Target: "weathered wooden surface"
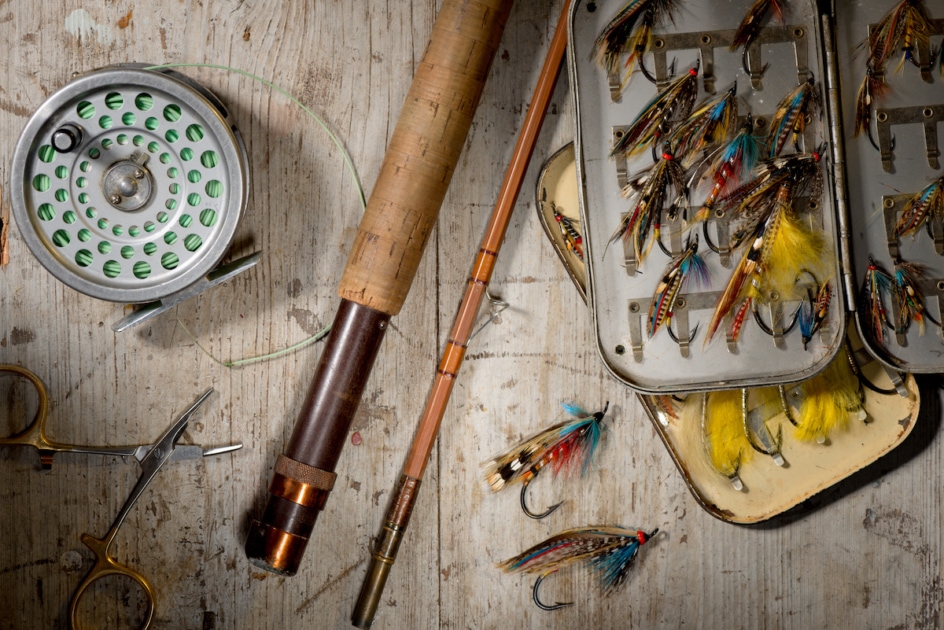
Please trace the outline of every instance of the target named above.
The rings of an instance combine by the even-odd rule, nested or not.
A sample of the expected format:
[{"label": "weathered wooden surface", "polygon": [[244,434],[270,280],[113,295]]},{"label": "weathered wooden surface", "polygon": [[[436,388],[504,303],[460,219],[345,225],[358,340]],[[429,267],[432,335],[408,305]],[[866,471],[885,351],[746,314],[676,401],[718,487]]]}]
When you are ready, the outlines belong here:
[{"label": "weathered wooden surface", "polygon": [[[635,398],[606,375],[592,346],[589,315],[541,232],[530,191],[542,160],[573,137],[566,78],[560,83],[494,277],[493,291],[512,304],[470,347],[411,525],[375,622],[377,628],[648,628],[659,627],[802,628],[936,628],[942,626],[942,498],[939,405],[929,403],[908,444],[869,471],[809,502],[803,513],[756,528],[737,527],[715,519],[697,506]],[[200,351],[171,313],[127,333],[110,332],[121,307],[82,296],[54,279],[32,258],[16,229],[10,230],[10,263],[0,274],[0,361],[28,366],[44,379],[52,397],[50,434],[65,442],[119,444],[148,442],[209,385],[218,391],[192,423],[183,441],[209,446],[241,441],[245,448],[232,455],[168,464],[121,529],[114,554],[146,575],[158,589],[156,628],[345,628],[366,567],[368,542],[375,534],[410,441],[554,25],[560,3],[520,0],[513,12],[464,153],[412,292],[386,339],[338,470],[339,478],[298,576],[280,579],[250,566],[241,551],[249,518],[258,515],[275,458],[287,438],[321,348],[238,369],[223,368]],[[75,73],[125,61],[223,63],[273,79],[318,111],[343,138],[369,191],[436,11],[436,2],[201,2],[158,0],[150,3],[0,2],[0,39],[7,47],[0,83],[0,181],[7,182],[14,142],[31,111]],[[336,286],[361,212],[353,184],[326,135],[285,99],[242,77],[215,70],[187,70],[227,102],[248,145],[254,179],[250,207],[235,240],[235,252],[264,251],[257,268],[177,308],[176,315],[216,357],[237,358],[283,348],[329,323],[337,303]],[[66,625],[70,596],[92,562],[78,535],[105,533],[139,473],[135,464],[108,457],[60,455],[51,471],[40,471],[35,451],[4,449],[0,459],[0,628],[52,628]],[[482,462],[558,418],[563,397],[594,407],[609,399],[613,418],[598,468],[580,483],[543,479],[530,490],[535,507],[566,497],[565,507],[543,522],[530,521],[519,510],[516,490],[492,496],[482,481]],[[603,598],[586,569],[569,569],[546,580],[544,598],[577,603],[557,613],[542,613],[530,603],[532,578],[503,575],[493,564],[562,529],[596,522],[662,529],[624,590]],[[116,581],[99,588],[84,615],[93,627],[118,627],[120,618],[135,617],[137,597]],[[2,431],[18,429],[6,412],[15,408],[4,388]]]}]

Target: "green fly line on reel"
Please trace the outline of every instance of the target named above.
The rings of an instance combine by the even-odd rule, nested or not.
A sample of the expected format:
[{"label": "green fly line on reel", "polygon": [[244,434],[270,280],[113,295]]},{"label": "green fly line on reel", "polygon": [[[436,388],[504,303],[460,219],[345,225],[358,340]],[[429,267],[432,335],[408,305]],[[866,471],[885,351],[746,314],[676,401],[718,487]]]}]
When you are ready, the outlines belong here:
[{"label": "green fly line on reel", "polygon": [[14,218],[28,247],[43,266],[63,283],[92,297],[115,302],[147,304],[113,326],[117,331],[143,321],[255,264],[259,253],[217,268],[228,249],[248,199],[249,183],[248,159],[243,143],[218,99],[195,82],[175,72],[147,70],[135,65],[104,68],[78,77],[51,96],[30,118],[17,144],[13,160],[11,194]]}]

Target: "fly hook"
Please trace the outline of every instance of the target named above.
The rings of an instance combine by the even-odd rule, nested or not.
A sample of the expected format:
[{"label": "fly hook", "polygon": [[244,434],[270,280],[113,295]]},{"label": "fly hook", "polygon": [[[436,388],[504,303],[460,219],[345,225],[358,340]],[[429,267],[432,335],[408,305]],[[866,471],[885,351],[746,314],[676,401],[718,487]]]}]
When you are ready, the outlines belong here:
[{"label": "fly hook", "polygon": [[532,597],[535,604],[542,610],[547,611],[551,611],[570,606],[574,603],[572,602],[568,602],[564,603],[558,602],[552,605],[544,604],[539,597],[539,588],[544,579],[557,571],[556,568],[555,570],[538,576],[533,587]]},{"label": "fly hook", "polygon": [[551,506],[541,513],[536,513],[530,510],[527,504],[526,497],[527,490],[530,483],[537,475],[523,481],[520,496],[520,503],[522,511],[531,519],[540,520],[548,516],[558,509],[565,502],[561,501]]},{"label": "fly hook", "polygon": [[[775,333],[772,327],[767,325],[760,314],[756,301],[752,305],[753,316],[756,322],[763,332],[769,336],[774,337]],[[797,323],[802,306],[802,302],[793,312],[790,324],[784,328],[782,334],[785,335],[792,331]]]},{"label": "fly hook", "polygon": [[[667,333],[674,343],[682,347],[683,343],[678,337],[673,330],[670,321],[666,326]],[[696,324],[692,330],[691,333],[686,341],[687,344],[691,344],[694,340],[697,335],[698,330],[700,323],[696,323]]]}]

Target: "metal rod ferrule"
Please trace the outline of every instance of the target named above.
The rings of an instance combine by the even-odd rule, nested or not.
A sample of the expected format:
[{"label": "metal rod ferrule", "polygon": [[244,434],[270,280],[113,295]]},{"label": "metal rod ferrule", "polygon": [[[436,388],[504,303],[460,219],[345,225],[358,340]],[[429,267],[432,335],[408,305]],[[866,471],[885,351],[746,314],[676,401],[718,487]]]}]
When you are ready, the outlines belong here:
[{"label": "metal rod ferrule", "polygon": [[413,509],[420,480],[406,475],[402,475],[395,494],[389,508],[379,537],[375,540],[371,556],[370,565],[352,614],[352,624],[358,628],[365,629],[371,626],[390,571],[395,560]]}]

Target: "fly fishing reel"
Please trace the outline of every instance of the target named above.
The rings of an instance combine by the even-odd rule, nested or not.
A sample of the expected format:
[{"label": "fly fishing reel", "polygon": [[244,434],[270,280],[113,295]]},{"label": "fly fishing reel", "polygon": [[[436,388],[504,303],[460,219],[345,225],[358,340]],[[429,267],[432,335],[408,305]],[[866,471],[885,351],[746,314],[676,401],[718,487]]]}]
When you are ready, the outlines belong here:
[{"label": "fly fishing reel", "polygon": [[247,152],[224,107],[210,92],[176,72],[147,70],[135,65],[104,68],[76,78],[45,101],[29,120],[17,144],[13,158],[11,194],[14,217],[27,246],[45,268],[63,283],[92,297],[115,302],[146,305],[114,325],[118,331],[149,318],[255,264],[259,253],[216,269],[229,246],[248,199],[249,179]]}]

